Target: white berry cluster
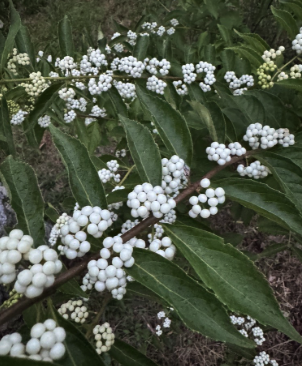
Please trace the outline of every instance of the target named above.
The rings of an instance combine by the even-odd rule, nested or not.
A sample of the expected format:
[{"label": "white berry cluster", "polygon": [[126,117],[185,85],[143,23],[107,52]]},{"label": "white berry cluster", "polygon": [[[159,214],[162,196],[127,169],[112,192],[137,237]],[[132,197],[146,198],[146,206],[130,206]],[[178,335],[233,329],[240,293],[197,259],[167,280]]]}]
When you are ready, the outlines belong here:
[{"label": "white berry cluster", "polygon": [[196,66],[196,70],[197,74],[202,73],[206,73],[206,75],[203,82],[200,82],[199,87],[205,92],[207,92],[211,90],[211,88],[210,86],[216,82],[216,79],[214,73],[216,67],[211,64],[207,62],[200,61]]},{"label": "white berry cluster", "polygon": [[97,117],[105,118],[107,115],[106,110],[105,108],[101,108],[97,105],[94,105],[91,110],[90,115],[90,116]]},{"label": "white berry cluster", "polygon": [[122,150],[118,150],[115,152],[115,156],[119,158],[120,157],[125,157],[126,155],[126,150],[124,149],[120,149]]},{"label": "white berry cluster", "polygon": [[194,73],[195,69],[194,65],[191,62],[190,64],[186,64],[182,66],[182,71],[185,83],[190,84],[196,80],[197,75],[198,74]]},{"label": "white berry cluster", "polygon": [[118,70],[125,73],[130,74],[133,78],[137,78],[141,77],[142,74],[145,69],[145,65],[142,61],[138,61],[136,57],[131,56],[127,56],[129,57],[124,57],[120,59],[119,58],[118,66]]},{"label": "white berry cluster", "polygon": [[153,233],[149,233],[148,236],[148,238],[149,242],[153,240],[154,239],[160,239],[164,233],[164,231],[163,227],[159,224],[155,224],[153,227],[154,230]]},{"label": "white berry cluster", "polygon": [[3,337],[0,342],[0,355],[4,356],[9,355],[13,357],[24,358],[39,361],[46,361],[50,362],[61,359],[64,355],[66,350],[63,342],[65,341],[66,335],[64,328],[57,326],[56,322],[52,319],[48,319],[41,323],[35,324],[31,329],[30,335],[31,337],[25,346],[22,342],[22,336],[18,333],[14,333]]},{"label": "white berry cluster", "polygon": [[176,211],[172,209],[173,210],[171,210],[166,214],[164,216],[163,220],[159,221],[163,223],[167,223],[171,224],[175,222],[177,218],[176,213]]},{"label": "white berry cluster", "polygon": [[176,81],[173,81],[173,84],[177,93],[182,96],[187,95],[188,93],[188,89],[186,85],[180,80]]},{"label": "white berry cluster", "polygon": [[60,70],[64,72],[65,70],[65,76],[67,76],[70,74],[71,70],[76,68],[77,66],[76,62],[74,61],[73,57],[69,56],[65,56],[64,58],[60,60],[61,59],[57,60],[56,66],[60,68]]},{"label": "white berry cluster", "polygon": [[107,323],[105,323],[101,325],[96,325],[93,330],[93,332],[96,344],[96,351],[99,355],[105,352],[108,352],[113,344],[114,344],[115,336],[111,327],[110,328],[110,324],[106,322]]},{"label": "white berry cluster", "polygon": [[123,240],[119,235],[114,237],[107,237],[103,242],[103,247],[100,251],[100,259],[96,260],[92,260],[87,264],[88,272],[83,279],[83,284],[81,287],[84,291],[92,289],[93,284],[96,291],[102,292],[106,289],[111,292],[112,296],[118,300],[121,300],[126,292],[126,286],[127,282],[126,278],[126,274],[122,267],[131,268],[134,263],[134,258],[132,257],[133,247],[130,243],[123,244]]},{"label": "white berry cluster", "polygon": [[170,20],[170,22],[174,27],[178,25],[179,25],[179,21],[176,19],[174,18]]},{"label": "white berry cluster", "polygon": [[184,160],[174,154],[170,159],[164,158],[162,160],[162,186],[165,194],[174,196],[178,195],[180,189],[184,188],[187,183],[187,179],[185,175],[185,171],[184,169],[185,165]]},{"label": "white berry cluster", "polygon": [[5,236],[0,239],[0,284],[4,284],[6,285],[12,283],[16,278],[16,265],[23,259],[28,260],[28,255],[32,247],[33,241],[32,237],[28,235],[24,235],[22,231],[17,229],[13,229],[10,233],[9,236]]},{"label": "white berry cluster", "polygon": [[162,239],[156,238],[151,241],[149,248],[149,250],[156,253],[169,260],[173,260],[174,257],[176,252],[176,248],[172,243],[171,239],[168,237],[163,237]]},{"label": "white berry cluster", "polygon": [[295,144],[294,135],[289,133],[289,129],[280,129],[276,130],[267,125],[263,127],[261,123],[256,123],[248,126],[246,133],[243,137],[244,141],[248,141],[252,149],[256,149],[260,146],[263,149],[271,148],[272,147],[279,143],[284,147],[287,147]]},{"label": "white berry cluster", "polygon": [[118,91],[123,100],[132,101],[137,97],[136,93],[136,89],[134,84],[130,83],[125,83],[121,81],[115,81],[114,79],[114,85],[115,87]]},{"label": "white berry cluster", "polygon": [[85,118],[85,126],[88,126],[92,123],[96,121],[98,121],[94,118],[89,117]]},{"label": "white berry cluster", "polygon": [[[301,78],[302,68],[302,64],[298,64],[300,65],[295,65],[290,68],[290,75],[291,79]],[[280,75],[279,73],[278,77]]]},{"label": "white berry cluster", "polygon": [[152,74],[156,75],[158,72],[162,75],[164,76],[168,74],[171,67],[171,66],[170,62],[165,59],[162,59],[160,62],[158,59],[154,58],[151,59],[147,58],[144,60],[145,67],[146,65],[146,70]]},{"label": "white berry cluster", "polygon": [[77,323],[79,323],[84,324],[87,319],[89,315],[88,310],[87,312],[87,307],[83,305],[83,301],[81,300],[70,300],[66,303],[62,304],[58,310],[58,311],[62,316],[65,319],[70,319],[76,322]]},{"label": "white berry cluster", "polygon": [[296,36],[294,40],[292,42],[292,49],[296,51],[297,55],[301,55],[302,53],[302,27],[301,27],[299,32]]},{"label": "white berry cluster", "polygon": [[49,83],[45,81],[40,71],[36,72],[38,73],[32,72],[34,73],[30,73],[29,77],[32,81],[28,83],[21,83],[21,84],[25,89],[26,93],[30,95],[31,96],[37,96],[41,94],[49,85]]},{"label": "white berry cluster", "polygon": [[22,53],[18,54],[18,52],[16,48],[14,48],[11,56],[12,56],[9,60],[7,64],[7,68],[15,75],[18,75],[16,63],[23,66],[28,65],[30,65],[30,59],[27,53]]},{"label": "white berry cluster", "polygon": [[134,46],[136,44],[137,34],[134,32],[130,30],[127,33],[127,38],[128,38],[127,42],[131,45]]},{"label": "white berry cluster", "polygon": [[93,95],[99,95],[103,92],[105,92],[109,90],[112,86],[112,78],[110,75],[106,74],[103,74],[99,76],[98,84],[97,82],[96,84],[96,80],[93,78],[90,79],[88,83],[88,89],[90,94]]},{"label": "white berry cluster", "polygon": [[110,179],[114,179],[115,182],[118,183],[120,182],[120,174],[116,174],[117,170],[118,172],[119,165],[117,161],[116,160],[112,160],[108,162],[107,163],[108,170],[104,168],[98,171],[98,174],[102,183],[106,183],[110,181]]},{"label": "white berry cluster", "polygon": [[230,161],[231,159],[231,149],[225,146],[227,145],[223,144],[219,144],[218,142],[212,142],[210,147],[206,147],[206,152],[208,155],[208,160],[213,161],[217,161],[218,165],[223,165]]},{"label": "white berry cluster", "polygon": [[266,166],[262,165],[260,161],[257,160],[246,167],[242,164],[238,165],[237,170],[237,171],[240,175],[241,176],[247,176],[252,178],[259,179],[267,177],[271,172],[270,171]]},{"label": "white berry cluster", "polygon": [[77,116],[75,111],[74,110],[70,110],[66,113],[64,113],[64,117],[63,118],[66,124],[67,123],[71,123],[76,117]]},{"label": "white berry cluster", "polygon": [[[157,317],[159,320],[164,319],[163,324],[162,323],[163,328],[170,328],[171,324],[171,319],[167,317],[165,311],[161,311],[157,313]],[[155,329],[156,329],[156,333],[159,337],[163,333],[161,325],[158,324]],[[172,311],[175,310],[172,308],[168,308]]]},{"label": "white berry cluster", "polygon": [[63,213],[56,221],[56,223],[52,228],[49,238],[49,242],[50,246],[54,246],[56,244],[57,240],[61,235],[60,231],[61,227],[63,227],[67,223],[70,218],[67,214],[68,213]]},{"label": "white berry cluster", "polygon": [[171,27],[167,29],[167,34],[169,35],[173,35],[175,32],[175,28],[173,27]]},{"label": "white berry cluster", "polygon": [[87,111],[86,110],[87,102],[85,99],[85,98],[81,97],[80,99],[69,99],[66,104],[66,108],[69,109],[78,109],[83,112]]},{"label": "white berry cluster", "polygon": [[54,249],[50,249],[47,245],[42,245],[35,249],[31,249],[28,255],[28,259],[32,266],[28,269],[24,269],[18,274],[17,279],[15,283],[14,288],[18,293],[23,294],[28,298],[33,298],[41,295],[44,289],[50,286],[54,283],[55,279],[54,275],[60,272],[62,268],[62,262],[58,258],[58,254]]},{"label": "white berry cluster", "polygon": [[153,187],[150,183],[144,183],[141,185],[137,185],[132,192],[128,194],[127,206],[131,208],[131,216],[135,218],[139,217],[144,218],[148,217],[151,211],[155,217],[160,218],[165,214],[167,214],[170,210],[175,208],[176,204],[175,200],[166,196],[162,187],[158,186]]},{"label": "white berry cluster", "polygon": [[65,87],[65,88],[60,89],[58,93],[60,98],[64,100],[64,101],[71,102],[74,98],[76,93],[75,93],[74,89]]},{"label": "white berry cluster", "polygon": [[233,89],[233,94],[236,95],[242,95],[247,88],[241,88],[242,85],[247,85],[245,86],[250,87],[254,85],[254,79],[252,75],[243,75],[239,78],[238,79],[234,71],[227,71],[224,77],[224,78],[229,84],[229,88]]},{"label": "white berry cluster", "polygon": [[43,128],[47,128],[51,123],[51,118],[47,115],[45,115],[39,118],[38,119],[38,124]]},{"label": "white berry cluster", "polygon": [[25,119],[25,116],[29,113],[25,111],[22,111],[21,109],[15,114],[13,114],[11,119],[10,122],[13,125],[18,125],[22,124]]},{"label": "white berry cluster", "polygon": [[138,224],[139,224],[139,222],[137,219],[133,221],[129,220],[128,220],[122,224],[121,231],[122,235],[123,234],[128,231],[134,227]]},{"label": "white berry cluster", "polygon": [[[117,43],[115,44],[114,44],[113,48],[114,48],[116,52],[123,52],[124,48],[124,47],[121,43]],[[111,40],[112,40],[122,35],[119,32],[115,32],[112,37]]]},{"label": "white berry cluster", "polygon": [[[197,196],[190,196],[189,203],[193,206],[189,212],[189,217],[195,218],[199,215],[203,218],[207,218],[211,215],[217,214],[218,210],[217,205],[225,203],[225,192],[222,187],[215,188],[217,189],[210,188],[210,180],[206,178],[201,180],[200,185],[202,188],[206,188],[205,194],[200,194]],[[204,204],[208,204],[209,208],[203,208],[200,204],[206,205]]]},{"label": "white berry cluster", "polygon": [[[113,204],[108,204],[108,208],[110,211],[114,209],[117,210],[121,207],[123,206],[123,202],[121,201],[122,202],[111,203]],[[111,191],[113,192],[118,190],[122,190],[126,188],[123,186],[117,186]]]},{"label": "white berry cluster", "polygon": [[153,76],[148,78],[147,81],[146,85],[147,89],[148,89],[158,94],[164,95],[164,90],[167,85],[163,80],[159,79],[154,75]]},{"label": "white berry cluster", "polygon": [[72,218],[69,218],[68,222],[60,228],[62,245],[58,246],[58,250],[60,250],[61,254],[65,254],[68,259],[73,259],[84,256],[88,252],[90,251],[91,245],[87,239],[87,234],[91,235],[96,238],[100,238],[103,234],[112,224],[111,214],[109,210],[100,208],[100,207],[85,206],[81,209],[75,210]]},{"label": "white berry cluster", "polygon": [[107,66],[108,64],[107,59],[106,61],[106,56],[103,54],[102,53],[100,49],[94,49],[96,50],[92,50],[89,57],[90,62],[94,64],[97,68],[100,68],[102,65]]},{"label": "white berry cluster", "polygon": [[271,360],[268,354],[264,351],[263,351],[259,353],[259,355],[254,358],[253,361],[255,365],[256,366],[263,366],[271,364],[273,366],[278,366],[278,364],[275,360]]},{"label": "white berry cluster", "polygon": [[156,31],[154,30],[157,26],[157,23],[155,22],[149,23],[151,22],[144,22],[141,27],[143,28],[141,29],[146,29],[151,31],[152,33],[156,33]]},{"label": "white berry cluster", "polygon": [[278,56],[279,56],[285,51],[285,47],[284,46],[280,46],[277,51],[274,49],[270,49],[268,52],[267,50],[263,52],[262,59],[267,63],[268,63],[274,59]]}]

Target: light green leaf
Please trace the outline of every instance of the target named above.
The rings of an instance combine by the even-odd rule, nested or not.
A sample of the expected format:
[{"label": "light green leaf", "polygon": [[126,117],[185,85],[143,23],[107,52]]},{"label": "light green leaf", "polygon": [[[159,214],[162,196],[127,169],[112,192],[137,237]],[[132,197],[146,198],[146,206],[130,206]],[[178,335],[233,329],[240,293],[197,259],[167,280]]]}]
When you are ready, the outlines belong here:
[{"label": "light green leaf", "polygon": [[153,138],[148,128],[137,122],[124,117],[119,114],[119,118],[125,130],[128,144],[131,154],[139,174],[141,178],[144,182],[148,182],[155,186],[157,185],[161,185],[162,173],[162,169],[161,158],[160,153],[158,147]]},{"label": "light green leaf", "polygon": [[294,39],[295,37],[299,32],[299,30],[295,20],[290,13],[284,10],[278,9],[277,9],[273,6],[271,6],[271,10],[275,18],[286,31],[288,34],[289,38]]},{"label": "light green leaf", "polygon": [[72,31],[71,24],[67,15],[65,15],[63,19],[59,22],[58,27],[58,32],[60,48],[62,57],[69,56],[73,57],[74,55],[74,47],[72,37]]},{"label": "light green leaf", "polygon": [[262,55],[265,50],[269,50],[271,48],[270,47],[258,34],[250,33],[240,33],[239,31],[235,30],[234,30],[236,34],[244,40],[251,48],[255,49],[258,53]]},{"label": "light green leaf", "polygon": [[136,263],[131,268],[127,269],[127,273],[133,277],[139,282],[157,294],[172,306],[187,327],[194,331],[201,333],[217,341],[228,342],[243,347],[250,348],[254,347],[253,342],[243,338],[239,332],[233,327],[227,314],[222,304],[218,301],[216,297],[201,286],[191,278],[180,268],[173,263],[152,252],[135,248],[133,255]]},{"label": "light green leaf", "polygon": [[291,201],[282,193],[270,187],[263,183],[249,179],[242,180],[242,178],[234,178],[230,179],[219,180],[215,182],[215,186],[221,186],[225,191],[228,198],[235,201],[252,210],[286,228],[302,235],[301,217],[299,212]]},{"label": "light green leaf", "polygon": [[243,57],[249,61],[251,65],[255,66],[257,68],[261,65],[263,64],[263,60],[261,56],[252,48],[245,46],[237,46],[235,47],[229,47],[226,49],[232,50],[238,54],[239,56]]},{"label": "light green leaf", "polygon": [[272,326],[286,334],[296,341],[301,342],[302,338],[284,317],[269,285],[264,277],[247,257],[238,250],[229,244],[225,245],[223,239],[209,232],[202,230],[190,227],[171,225],[164,225],[165,232],[192,266],[205,285],[214,291],[219,300],[227,306],[232,311],[248,315],[256,319],[263,324]]},{"label": "light green leaf", "polygon": [[106,199],[103,187],[97,172],[90,158],[87,150],[83,144],[78,140],[62,132],[51,124],[49,128],[53,138],[54,143],[59,152],[67,170],[71,189],[76,200],[81,207],[88,205],[93,206],[98,206],[105,209],[107,206]]},{"label": "light green leaf", "polygon": [[10,10],[10,17],[11,23],[7,37],[1,54],[0,65],[0,74],[1,74],[7,62],[8,56],[11,51],[12,51],[14,44],[15,38],[21,26],[21,20],[19,14],[15,9],[12,0],[9,0]]},{"label": "light green leaf", "polygon": [[36,63],[36,59],[33,45],[31,41],[29,32],[27,27],[23,25],[21,25],[21,26],[15,40],[19,53],[27,53],[30,59],[32,65],[33,67]]},{"label": "light green leaf", "polygon": [[36,176],[32,168],[28,165],[9,156],[0,166],[0,174],[2,182],[6,187],[9,193],[10,203],[16,213],[18,222],[17,227],[22,230],[26,234],[30,235],[34,241],[34,246],[36,247],[44,243],[44,203],[38,185]]},{"label": "light green leaf", "polygon": [[111,348],[109,352],[110,355],[118,362],[122,365],[125,366],[157,366],[157,364],[155,363],[133,347],[122,341],[118,339],[115,339],[115,343],[114,344]]},{"label": "light green leaf", "polygon": [[0,114],[0,130],[6,140],[8,153],[14,156],[16,152],[13,138],[12,131],[9,114],[8,106],[5,97],[2,97],[1,103]]},{"label": "light green leaf", "polygon": [[145,58],[147,54],[150,41],[149,40],[150,37],[148,36],[143,36],[139,35],[136,41],[136,43],[133,50],[133,56],[137,58],[139,61],[143,61]]},{"label": "light green leaf", "polygon": [[164,100],[157,97],[137,83],[136,86],[137,94],[140,100],[147,110],[150,112],[154,119],[154,123],[159,134],[171,154],[175,153],[183,159],[189,166],[192,158],[192,141],[190,132],[186,122],[183,116]]}]

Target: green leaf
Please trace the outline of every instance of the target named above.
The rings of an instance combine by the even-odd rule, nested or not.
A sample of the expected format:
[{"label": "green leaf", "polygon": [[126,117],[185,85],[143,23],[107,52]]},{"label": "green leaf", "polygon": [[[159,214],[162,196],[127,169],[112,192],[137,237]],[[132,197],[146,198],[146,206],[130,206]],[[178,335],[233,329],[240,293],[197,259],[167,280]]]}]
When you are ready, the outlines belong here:
[{"label": "green leaf", "polygon": [[128,144],[131,154],[141,179],[145,182],[149,182],[154,186],[161,185],[162,175],[162,168],[160,152],[148,128],[137,122],[119,115],[119,118],[125,130]]},{"label": "green leaf", "polygon": [[91,155],[99,145],[100,147],[101,137],[101,133],[99,124],[96,121],[88,126],[87,126],[88,146],[88,150]]},{"label": "green leaf", "polygon": [[116,115],[120,114],[121,115],[127,117],[128,115],[128,113],[127,108],[120,95],[117,89],[114,86],[108,90],[107,93],[113,105]]},{"label": "green leaf", "polygon": [[150,93],[147,90],[137,83],[136,86],[137,94],[141,102],[148,111],[150,112],[154,119],[154,123],[159,134],[168,149],[172,154],[175,153],[183,159],[190,166],[192,155],[192,141],[190,132],[184,117],[170,105],[165,101]]},{"label": "green leaf", "polygon": [[252,348],[254,346],[252,341],[243,338],[232,324],[222,304],[218,301],[216,297],[201,286],[184,272],[178,266],[155,253],[135,248],[133,255],[136,263],[131,268],[127,269],[127,273],[166,301],[169,305],[173,307],[186,326],[192,330],[203,334],[217,341],[227,342],[238,345],[242,347]]},{"label": "green leaf", "polygon": [[8,56],[9,54],[12,50],[14,45],[15,39],[16,36],[21,26],[21,20],[19,14],[15,9],[12,0],[9,0],[10,10],[10,17],[11,23],[7,37],[1,54],[0,65],[0,74],[1,74],[7,62]]},{"label": "green leaf", "polygon": [[268,257],[272,256],[282,251],[290,249],[288,248],[290,247],[286,244],[282,243],[276,243],[271,245],[265,249],[260,253],[257,255],[257,259]]},{"label": "green leaf", "polygon": [[302,251],[301,249],[296,247],[292,247],[292,251],[293,253],[300,262],[302,262]]},{"label": "green leaf", "polygon": [[206,0],[203,2],[205,2],[207,10],[209,11],[211,15],[213,15],[215,19],[218,19],[219,11],[219,7],[220,9],[221,4],[219,0]]},{"label": "green leaf", "polygon": [[114,344],[111,348],[109,352],[110,355],[118,362],[122,365],[125,366],[157,366],[157,364],[155,363],[133,347],[122,341],[118,339],[115,339],[115,343]]},{"label": "green leaf", "polygon": [[251,65],[253,65],[257,68],[261,65],[263,64],[263,60],[261,56],[252,48],[245,46],[238,46],[234,47],[229,47],[226,49],[232,50],[238,54],[239,54],[239,56],[243,57],[249,61]]},{"label": "green leaf", "polygon": [[36,123],[37,125],[38,118],[45,114],[48,108],[50,107],[57,96],[56,92],[62,87],[63,83],[55,83],[46,89],[38,98],[35,104],[35,106],[28,116],[27,121],[28,119],[28,126],[25,132],[27,133],[28,132],[35,127]]},{"label": "green leaf", "polygon": [[58,26],[59,46],[60,44],[61,55],[62,57],[69,56],[73,57],[74,55],[74,47],[72,37],[72,31],[71,24],[67,15],[65,15],[63,19],[59,22]]},{"label": "green leaf", "polygon": [[32,305],[22,313],[23,319],[28,327],[30,328],[34,326],[37,323],[45,321],[45,310],[43,305],[41,301]]},{"label": "green leaf", "polygon": [[153,292],[151,291],[147,288],[136,281],[132,282],[129,282],[127,285],[127,294],[131,293],[132,295],[143,297],[151,301],[155,301],[161,303],[165,303],[164,301]]},{"label": "green leaf", "polygon": [[0,130],[5,137],[9,154],[13,155],[14,156],[16,152],[13,138],[10,120],[8,106],[5,97],[2,97],[1,103],[0,116]]},{"label": "green leaf", "polygon": [[223,239],[209,232],[202,230],[190,227],[171,225],[164,225],[165,232],[171,239],[175,245],[189,262],[205,285],[211,289],[222,303],[223,303],[232,311],[249,315],[263,324],[272,326],[286,334],[293,339],[302,343],[302,338],[284,317],[269,285],[264,277],[247,257],[238,250],[229,244],[224,244]]},{"label": "green leaf", "polygon": [[133,190],[129,189],[119,189],[112,192],[107,195],[107,203],[110,204],[120,202],[126,202],[127,200],[128,194]]},{"label": "green leaf", "polygon": [[259,217],[257,221],[257,228],[259,232],[276,235],[287,235],[289,234],[289,230],[282,227],[278,225],[274,222],[265,217]]},{"label": "green leaf", "polygon": [[51,203],[48,203],[48,207],[45,210],[45,215],[54,223],[56,223],[56,221],[59,217],[60,216],[58,212]]},{"label": "green leaf", "polygon": [[301,235],[302,235],[301,219],[302,219],[299,212],[294,205],[283,193],[271,188],[265,184],[247,178],[243,183],[242,178],[230,178],[214,182],[217,186],[221,186],[225,191],[228,198],[237,202],[248,208],[252,209],[261,215],[273,221],[289,230],[291,230]]},{"label": "green leaf", "polygon": [[83,144],[78,140],[62,132],[51,124],[49,128],[53,138],[54,143],[60,154],[63,162],[65,164],[68,174],[71,189],[76,200],[81,207],[88,205],[93,206],[98,206],[105,209],[107,206],[106,199],[103,187],[96,170],[90,158],[87,150]]},{"label": "green leaf", "polygon": [[290,147],[288,148],[284,148],[274,152],[266,151],[260,154],[257,158],[261,160],[271,171],[283,189],[288,198],[292,201],[297,208],[302,212],[302,148],[296,147]]},{"label": "green leaf", "polygon": [[302,92],[302,80],[300,79],[289,79],[285,80],[282,80],[277,82],[276,85],[279,85]]},{"label": "green leaf", "polygon": [[297,34],[299,33],[299,29],[297,25],[295,20],[291,14],[285,10],[277,9],[273,6],[271,6],[271,10],[275,18],[286,31],[288,34],[289,38],[294,39]]},{"label": "green leaf", "polygon": [[58,363],[42,361],[38,361],[24,358],[20,358],[7,356],[0,356],[0,362],[1,366],[59,366],[59,364]]},{"label": "green leaf", "polygon": [[58,312],[50,305],[49,312],[49,316],[55,320],[57,324],[65,329],[66,333],[66,338],[64,344],[66,348],[66,352],[64,357],[57,361],[60,365],[65,366],[85,366],[88,364],[99,366],[105,366],[103,362],[92,345],[90,343],[77,327],[67,320],[60,316]]},{"label": "green leaf", "polygon": [[137,58],[139,61],[143,61],[145,58],[146,57],[150,41],[149,40],[150,37],[148,36],[138,36],[136,43],[133,50],[133,56]]},{"label": "green leaf", "polygon": [[61,286],[60,285],[59,291],[66,294],[70,295],[74,297],[78,297],[87,298],[89,297],[87,293],[84,292],[81,288],[79,284],[75,279],[71,279],[71,280],[65,283]]},{"label": "green leaf", "polygon": [[259,54],[263,54],[264,51],[270,49],[270,47],[258,34],[250,33],[240,33],[239,31],[235,30],[234,30],[236,34],[240,37],[252,48],[256,50]]},{"label": "green leaf", "polygon": [[223,40],[227,46],[231,46],[233,42],[232,41],[232,31],[224,26],[225,25],[217,24],[217,26],[220,32],[221,36]]},{"label": "green leaf", "polygon": [[15,40],[19,53],[27,53],[30,59],[32,65],[33,67],[36,63],[36,59],[33,45],[31,41],[29,32],[27,27],[22,25],[21,26],[18,32]]},{"label": "green leaf", "polygon": [[290,10],[301,20],[302,18],[302,5],[301,1],[300,4],[296,2],[285,1],[281,1],[282,4],[284,4],[284,6]]},{"label": "green leaf", "polygon": [[35,247],[44,244],[44,203],[38,185],[36,176],[32,168],[28,165],[9,156],[0,166],[0,175],[3,183],[9,192],[10,204],[16,213],[18,222],[17,227],[33,238]]}]

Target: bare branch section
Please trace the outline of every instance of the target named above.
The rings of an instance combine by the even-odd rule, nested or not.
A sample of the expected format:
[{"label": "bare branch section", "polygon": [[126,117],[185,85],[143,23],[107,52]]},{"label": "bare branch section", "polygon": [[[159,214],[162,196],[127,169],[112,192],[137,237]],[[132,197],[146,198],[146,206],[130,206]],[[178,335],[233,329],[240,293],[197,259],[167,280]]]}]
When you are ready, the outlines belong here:
[{"label": "bare branch section", "polygon": [[[58,276],[53,285],[45,289],[43,293],[39,296],[31,299],[27,298],[23,298],[18,302],[9,308],[0,313],[0,324],[1,326],[20,314],[32,305],[46,298],[55,293],[56,289],[73,278],[79,275],[87,269],[87,265],[89,261],[94,259],[96,260],[100,258],[99,252],[92,255],[88,256],[80,263]],[[225,168],[245,158],[259,153],[259,150],[252,150],[254,151],[249,151],[244,155],[233,158],[223,166],[217,166],[199,180],[193,183],[178,195],[175,199],[176,203],[178,203],[184,200],[200,187],[200,180],[204,178],[210,179]],[[124,243],[128,241],[139,234],[150,226],[155,224],[161,220],[160,218],[156,218],[152,215],[147,218],[121,236]]]}]

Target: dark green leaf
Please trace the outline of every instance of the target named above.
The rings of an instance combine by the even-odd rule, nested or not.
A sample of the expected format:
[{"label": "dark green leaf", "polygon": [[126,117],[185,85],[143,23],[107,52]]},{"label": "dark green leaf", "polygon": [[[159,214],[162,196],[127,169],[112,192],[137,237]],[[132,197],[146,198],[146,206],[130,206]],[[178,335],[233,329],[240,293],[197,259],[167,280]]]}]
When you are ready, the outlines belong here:
[{"label": "dark green leaf", "polygon": [[251,48],[255,49],[258,53],[262,55],[265,50],[269,50],[271,48],[270,47],[258,34],[250,33],[240,33],[239,31],[235,30],[234,30],[236,34],[242,38]]},{"label": "dark green leaf", "polygon": [[88,144],[88,150],[91,155],[99,145],[100,147],[101,139],[101,133],[99,124],[96,121],[88,126],[87,125]]},{"label": "dark green leaf", "polygon": [[54,223],[56,223],[56,221],[59,217],[60,216],[58,212],[53,206],[52,204],[48,203],[48,207],[45,210],[45,215]]},{"label": "dark green leaf", "polygon": [[33,67],[36,63],[36,59],[33,45],[31,41],[29,32],[27,27],[23,25],[21,25],[21,26],[15,40],[19,53],[27,53],[30,59],[30,60]]},{"label": "dark green leaf", "polygon": [[301,92],[302,90],[302,80],[300,79],[288,79],[286,80],[282,80],[277,82],[276,85],[280,85],[291,89],[294,89]]},{"label": "dark green leaf", "polygon": [[75,279],[71,279],[71,280],[65,283],[61,286],[60,285],[59,291],[66,294],[76,297],[88,298],[88,294],[84,292],[81,288],[79,284]]},{"label": "dark green leaf", "polygon": [[14,160],[12,156],[10,156],[0,165],[0,170],[1,180],[8,190],[9,193],[10,203],[16,213],[18,222],[17,227],[25,232],[25,234],[29,234],[33,238],[35,247],[43,244],[45,232],[44,231],[44,203],[38,185],[36,176],[32,168],[27,164],[17,160]]},{"label": "dark green leaf", "polygon": [[286,31],[288,34],[289,38],[294,39],[295,37],[299,32],[299,30],[294,18],[292,16],[289,12],[285,11],[286,10],[277,9],[273,6],[271,6],[271,10],[275,18]]},{"label": "dark green leaf", "polygon": [[139,61],[143,61],[145,58],[146,57],[149,45],[149,36],[143,36],[139,35],[137,39],[136,43],[133,50],[133,56],[137,58]]},{"label": "dark green leaf", "polygon": [[96,170],[90,158],[87,150],[83,144],[78,140],[62,132],[51,124],[49,128],[53,138],[54,143],[58,150],[65,165],[68,172],[69,180],[71,189],[75,198],[81,207],[88,205],[97,206],[103,208],[107,207],[106,199],[103,187]]},{"label": "dark green leaf", "polygon": [[120,202],[126,202],[128,194],[133,190],[130,189],[119,189],[112,192],[107,195],[107,203],[110,204]]},{"label": "dark green leaf", "polygon": [[63,19],[59,22],[58,27],[59,42],[60,46],[61,54],[62,57],[69,56],[73,57],[74,55],[74,47],[72,37],[72,33],[71,24],[69,20],[67,15],[65,15]]},{"label": "dark green leaf", "polygon": [[1,103],[0,114],[0,130],[4,136],[6,140],[7,145],[8,153],[14,156],[16,152],[13,138],[10,120],[8,107],[7,104],[5,97],[2,97]]},{"label": "dark green leaf", "polygon": [[23,319],[29,328],[33,327],[36,323],[42,322],[46,320],[45,315],[45,310],[43,305],[41,301],[32,305],[22,313]]},{"label": "dark green leaf", "polygon": [[127,108],[120,95],[118,91],[115,87],[113,87],[109,89],[107,93],[113,105],[116,115],[120,114],[121,115],[127,117],[128,114],[127,109]]},{"label": "dark green leaf", "polygon": [[38,361],[24,358],[20,358],[5,356],[0,356],[0,362],[1,366],[59,366],[59,364],[58,363],[42,361]]},{"label": "dark green leaf", "polygon": [[243,57],[248,60],[251,64],[257,68],[261,65],[263,64],[263,60],[261,56],[252,48],[245,46],[235,46],[237,47],[232,47],[226,48],[232,50],[237,53],[239,54],[239,56]]}]

